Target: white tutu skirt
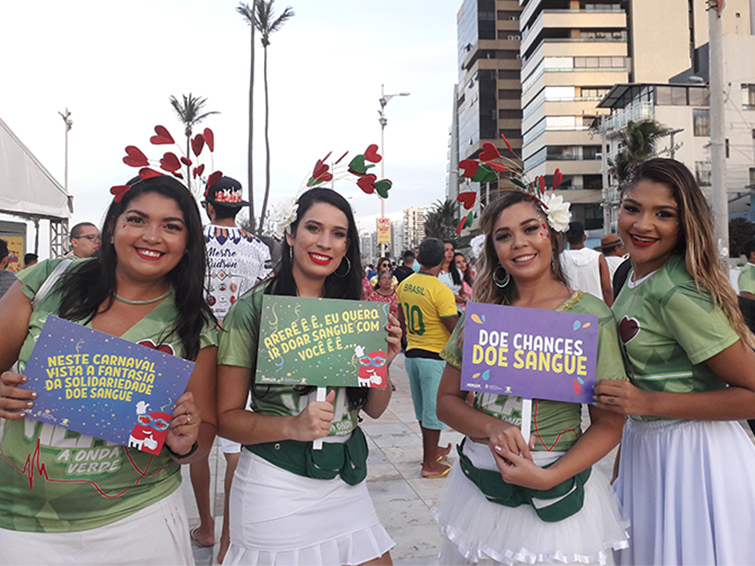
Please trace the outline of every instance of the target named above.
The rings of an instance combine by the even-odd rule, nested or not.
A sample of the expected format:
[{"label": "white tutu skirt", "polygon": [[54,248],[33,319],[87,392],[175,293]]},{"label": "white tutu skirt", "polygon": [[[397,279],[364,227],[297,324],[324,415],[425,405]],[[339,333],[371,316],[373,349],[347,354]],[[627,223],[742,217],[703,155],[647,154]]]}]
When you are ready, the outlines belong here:
[{"label": "white tutu skirt", "polygon": [[305,565],[310,566],[355,565],[380,557],[395,545],[379,521],[364,481],[351,487],[338,477],[331,480],[314,479],[297,475],[282,469],[243,448],[234,477],[230,495],[230,533],[231,543],[223,565]]},{"label": "white tutu skirt", "polygon": [[[594,466],[585,487],[584,505],[579,512],[559,522],[544,522],[529,504],[512,508],[488,501],[481,491],[463,473],[460,466],[454,466],[449,475],[441,501],[432,511],[446,539],[441,552],[440,565],[489,563],[514,564],[613,564],[613,551],[628,547],[627,522],[623,519],[619,503],[604,474]],[[472,442],[468,438],[463,451],[477,468],[497,469],[488,446]],[[536,464],[543,466],[558,459],[563,453],[532,452]]]},{"label": "white tutu skirt", "polygon": [[680,421],[666,421],[640,422],[629,419],[625,425],[622,443],[619,477],[614,486],[631,522],[632,546],[619,556],[619,563],[626,564],[710,565],[717,564],[755,565],[755,448],[738,422]]}]

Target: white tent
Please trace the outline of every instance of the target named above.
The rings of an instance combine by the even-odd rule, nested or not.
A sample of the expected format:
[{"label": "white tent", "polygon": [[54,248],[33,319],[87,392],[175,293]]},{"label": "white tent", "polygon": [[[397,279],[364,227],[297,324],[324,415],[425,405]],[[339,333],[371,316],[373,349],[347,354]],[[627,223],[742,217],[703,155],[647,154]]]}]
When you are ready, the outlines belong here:
[{"label": "white tent", "polygon": [[0,118],[0,212],[34,221],[38,233],[40,219],[50,220],[50,248],[52,256],[59,256],[65,252],[67,242],[68,221],[72,212],[72,198],[10,129],[4,121]]}]

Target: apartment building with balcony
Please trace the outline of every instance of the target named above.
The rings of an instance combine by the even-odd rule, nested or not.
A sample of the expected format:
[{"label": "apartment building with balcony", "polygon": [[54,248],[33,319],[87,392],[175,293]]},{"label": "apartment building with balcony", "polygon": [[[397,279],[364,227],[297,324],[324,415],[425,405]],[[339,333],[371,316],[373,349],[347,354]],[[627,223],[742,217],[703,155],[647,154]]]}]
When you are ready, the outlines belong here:
[{"label": "apartment building with balcony", "polygon": [[554,172],[559,168],[564,177],[559,192],[572,203],[573,219],[582,222],[588,230],[603,228],[603,214],[601,206],[601,139],[592,128],[599,113],[607,111],[595,109],[597,104],[615,83],[628,83],[631,68],[627,19],[627,11],[621,1],[587,2],[580,0],[524,0],[520,23],[521,27],[523,136],[522,158],[531,177],[545,175],[547,184],[551,186]]},{"label": "apartment building with balcony", "polygon": [[403,245],[404,249],[416,249],[425,237],[424,225],[426,208],[409,208],[403,210]]},{"label": "apartment building with balcony", "polygon": [[[458,66],[459,80],[454,90],[455,109],[449,134],[449,168],[447,196],[454,201],[465,182],[463,176],[456,175],[459,160],[478,157],[484,142],[492,142],[504,156],[513,158],[501,136],[505,135],[518,155],[521,151],[521,89],[520,72],[521,66],[519,50],[520,41],[519,18],[521,10],[518,0],[463,0],[457,16]],[[507,173],[502,173],[498,180],[482,186],[474,182],[472,186],[484,202],[495,196],[500,189],[511,185]]]}]

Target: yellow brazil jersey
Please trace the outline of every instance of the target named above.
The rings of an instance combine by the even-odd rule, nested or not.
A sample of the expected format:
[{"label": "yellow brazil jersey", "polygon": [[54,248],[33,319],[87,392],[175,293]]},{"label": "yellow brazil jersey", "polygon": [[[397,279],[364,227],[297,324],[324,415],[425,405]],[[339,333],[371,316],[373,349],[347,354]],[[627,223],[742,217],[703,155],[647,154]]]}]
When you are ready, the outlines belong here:
[{"label": "yellow brazil jersey", "polygon": [[442,319],[458,316],[453,293],[449,288],[432,275],[424,273],[415,273],[404,280],[399,286],[397,290],[398,301],[403,312],[406,324],[408,350],[416,348],[438,353],[444,348],[450,335]]}]

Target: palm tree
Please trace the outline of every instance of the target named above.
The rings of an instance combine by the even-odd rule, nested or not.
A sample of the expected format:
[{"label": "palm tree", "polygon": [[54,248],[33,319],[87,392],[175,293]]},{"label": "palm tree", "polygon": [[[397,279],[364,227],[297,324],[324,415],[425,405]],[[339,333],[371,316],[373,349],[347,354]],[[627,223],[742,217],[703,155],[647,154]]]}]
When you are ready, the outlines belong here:
[{"label": "palm tree", "polygon": [[424,228],[426,237],[432,237],[444,240],[450,239],[456,242],[456,235],[455,230],[458,223],[454,202],[447,198],[444,202],[439,200],[433,204],[433,208],[425,214],[425,219]]},{"label": "palm tree", "polygon": [[276,18],[273,9],[274,0],[255,0],[256,17],[255,24],[261,35],[260,39],[264,50],[264,62],[263,69],[265,100],[265,133],[266,155],[266,184],[259,225],[262,228],[265,224],[265,218],[270,188],[270,157],[269,134],[269,107],[267,61],[267,49],[270,44],[270,35],[282,28],[283,24],[295,15],[292,7],[287,7],[280,16]]},{"label": "palm tree", "polygon": [[257,26],[257,21],[253,9],[247,4],[240,3],[236,10],[244,19],[251,29],[251,44],[249,98],[249,118],[248,141],[248,176],[247,181],[248,185],[249,215],[250,232],[254,234],[255,230],[254,197],[253,190],[253,97],[254,80],[255,60],[255,30]]},{"label": "palm tree", "polygon": [[[169,97],[169,101],[178,115],[180,121],[184,124],[186,140],[186,157],[190,159],[190,143],[193,127],[201,122],[210,115],[217,114],[221,112],[211,111],[202,113],[203,108],[207,100],[206,98],[194,97],[191,92],[189,95],[182,95],[182,102],[172,95]],[[189,189],[191,192],[191,183],[190,166],[187,165],[186,181]]]},{"label": "palm tree", "polygon": [[620,135],[624,148],[609,163],[611,173],[617,176],[620,183],[626,180],[635,166],[655,155],[655,143],[658,138],[667,134],[670,130],[654,120],[646,119],[638,122],[629,121],[624,131]]}]

